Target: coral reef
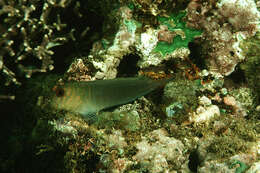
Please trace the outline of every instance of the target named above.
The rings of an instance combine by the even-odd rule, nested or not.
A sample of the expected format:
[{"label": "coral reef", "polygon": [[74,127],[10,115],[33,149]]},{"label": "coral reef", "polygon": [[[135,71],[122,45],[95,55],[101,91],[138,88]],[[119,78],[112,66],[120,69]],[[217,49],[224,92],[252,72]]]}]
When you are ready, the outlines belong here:
[{"label": "coral reef", "polygon": [[[18,64],[17,68],[29,78],[31,77],[32,73],[49,71],[54,69],[53,63],[54,63],[51,57],[54,53],[52,49],[53,47],[61,45],[68,41],[69,37],[62,31],[66,28],[66,24],[62,23],[59,14],[54,21],[50,22],[50,13],[59,8],[65,8],[70,5],[70,1],[64,1],[56,4],[55,2],[48,1],[40,5],[38,2],[16,1],[1,1],[0,4],[1,8],[0,12],[3,23],[1,27],[1,45],[0,56],[1,64],[0,69],[8,78],[6,85],[10,82],[19,83],[16,78],[15,70],[12,64]],[[42,14],[37,14],[37,11],[42,11]],[[31,62],[28,66],[25,62]]]},{"label": "coral reef", "polygon": [[159,16],[155,19],[159,21],[158,27],[152,27],[148,25],[143,32],[142,27],[145,27],[139,21],[135,20],[135,16],[133,16],[133,10],[126,6],[123,6],[117,10],[118,20],[119,22],[115,28],[119,28],[112,41],[107,40],[105,47],[103,43],[104,40],[97,42],[93,45],[92,51],[88,57],[89,60],[98,71],[95,76],[96,79],[106,78],[105,79],[115,78],[117,74],[117,68],[120,62],[125,55],[133,53],[137,53],[140,58],[137,65],[141,68],[144,68],[161,64],[165,60],[169,60],[175,58],[180,58],[185,59],[189,54],[188,43],[192,41],[195,37],[200,35],[201,31],[186,27],[185,23],[182,19],[185,15],[185,13],[173,14],[167,17]]},{"label": "coral reef", "polygon": [[177,79],[175,80],[170,82],[165,86],[164,91],[164,101],[167,106],[165,109],[166,115],[169,117],[171,117],[177,121],[181,121],[186,118],[188,117],[184,116],[182,116],[189,113],[190,109],[195,109],[197,105],[197,101],[196,92],[197,91],[199,87],[195,84],[195,82],[190,81],[181,79]]},{"label": "coral reef", "polygon": [[255,91],[256,95],[254,96],[256,96],[255,100],[258,100],[258,105],[260,102],[260,94],[259,96],[260,90],[259,82],[260,76],[260,66],[259,68],[260,59],[258,55],[259,55],[259,47],[260,43],[259,41],[260,37],[260,33],[258,31],[255,36],[242,42],[242,48],[245,52],[245,57],[246,55],[247,59],[245,62],[241,63],[240,68],[244,71],[247,82],[250,87],[251,88]]},{"label": "coral reef", "polygon": [[[172,168],[176,169],[181,168],[185,161],[184,150],[184,146],[181,141],[175,139],[171,137],[169,137],[164,129],[159,129],[153,131],[146,136],[148,137],[141,139],[143,140],[135,145],[138,150],[137,154],[133,156],[133,160],[134,160],[138,161],[141,165],[152,173],[164,171],[168,171]],[[171,162],[171,165],[167,164]]]},{"label": "coral reef", "polygon": [[[107,1],[77,0],[13,1],[2,0],[0,4],[0,20],[4,22],[0,27],[0,78],[0,116],[7,119],[0,122],[4,146],[0,152],[0,172],[108,172],[119,173],[128,172],[132,173],[149,172],[255,172],[259,171],[260,123],[259,115],[260,109],[260,68],[259,2],[251,0],[189,0],[115,0]],[[129,86],[134,85],[131,90],[139,89],[132,80],[127,80],[121,88],[109,90],[109,83],[104,85],[94,94],[87,97],[86,89],[79,84],[88,84],[95,80],[111,79],[121,77],[132,79],[136,79],[142,75],[160,87],[149,93],[150,83],[143,83],[146,95],[142,94],[137,98],[130,94]],[[53,96],[59,97],[65,93],[56,86],[68,86],[72,83],[76,86],[64,101],[54,102]],[[90,120],[83,119],[81,114],[105,102],[109,105],[95,109]],[[122,91],[128,92],[124,99],[132,101],[114,104],[111,97],[118,94],[122,95]],[[84,110],[78,112],[80,97],[74,97],[78,91],[83,98]]]},{"label": "coral reef", "polygon": [[200,29],[204,31],[200,42],[204,42],[202,47],[202,51],[205,52],[203,58],[207,58],[208,68],[212,71],[217,72],[225,76],[229,75],[234,71],[237,64],[245,59],[245,58],[239,45],[244,39],[254,36],[258,29],[259,20],[260,14],[253,0],[235,0],[231,1],[221,0],[220,2],[212,1],[207,2],[203,3],[199,1],[191,1],[187,9],[188,12],[187,17],[187,25]]},{"label": "coral reef", "polygon": [[177,49],[179,48],[183,48],[183,49],[188,47],[188,43],[193,41],[194,36],[198,36],[202,33],[200,31],[186,27],[186,23],[182,21],[182,18],[187,14],[185,13],[180,13],[176,15],[172,14],[171,16],[167,17],[158,17],[158,20],[160,24],[160,29],[158,32],[158,43],[155,48],[154,51],[159,52],[164,56],[168,53],[169,54],[173,52]]},{"label": "coral reef", "polygon": [[[13,84],[21,84],[21,80],[27,80],[22,77],[30,78],[34,73],[54,71],[57,72],[61,72],[61,69],[66,69],[68,65],[77,54],[83,54],[83,50],[87,53],[92,45],[92,42],[96,41],[98,37],[97,32],[101,29],[93,28],[98,25],[99,25],[100,21],[107,12],[113,8],[114,3],[108,4],[104,1],[93,4],[93,2],[85,1],[66,0],[60,1],[53,0],[37,1],[20,0],[18,1],[12,0],[10,1],[4,0],[0,2],[0,16],[1,20],[0,35],[1,44],[0,55],[0,71],[6,85]],[[93,9],[99,9],[100,12],[87,10],[86,4],[92,5]],[[93,34],[93,36],[87,34],[89,33]],[[65,65],[60,62],[66,62]],[[91,19],[95,17],[95,21]]]}]

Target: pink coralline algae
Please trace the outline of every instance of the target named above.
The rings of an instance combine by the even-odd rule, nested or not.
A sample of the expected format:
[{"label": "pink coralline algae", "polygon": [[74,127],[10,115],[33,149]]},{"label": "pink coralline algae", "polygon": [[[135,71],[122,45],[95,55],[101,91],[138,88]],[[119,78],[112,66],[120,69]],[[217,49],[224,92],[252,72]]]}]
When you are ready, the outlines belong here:
[{"label": "pink coralline algae", "polygon": [[252,0],[223,0],[218,3],[215,1],[202,2],[200,1],[191,1],[188,6],[187,11],[187,25],[194,28],[198,29],[202,29],[204,32],[200,39],[204,56],[206,59],[207,65],[210,71],[218,72],[223,75],[227,76],[231,74],[234,70],[237,63],[241,62],[245,58],[242,53],[242,51],[239,47],[239,43],[243,40],[250,37],[254,36],[257,30],[260,17],[260,13],[257,9],[255,2]]}]

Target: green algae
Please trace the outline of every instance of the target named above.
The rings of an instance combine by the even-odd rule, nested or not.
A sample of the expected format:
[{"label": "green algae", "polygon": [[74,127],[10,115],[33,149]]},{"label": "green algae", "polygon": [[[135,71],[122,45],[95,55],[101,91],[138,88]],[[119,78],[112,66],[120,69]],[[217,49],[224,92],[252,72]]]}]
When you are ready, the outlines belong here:
[{"label": "green algae", "polygon": [[131,8],[129,9],[134,10],[135,6],[133,2],[131,2],[127,4],[128,8]]},{"label": "green algae", "polygon": [[141,27],[141,23],[138,22],[134,20],[124,20],[123,22],[127,28],[128,32],[133,33],[135,33],[136,29],[140,27]]},{"label": "green algae", "polygon": [[[223,116],[215,117],[207,124],[192,124],[187,126],[183,125],[179,126],[174,125],[174,122],[168,123],[170,122],[165,122],[164,126],[168,129],[170,135],[185,142],[188,138],[189,139],[194,142],[194,137],[202,138],[207,144],[206,149],[208,153],[213,153],[216,159],[227,159],[232,156],[240,152],[245,153],[250,150],[257,140],[257,127],[258,129],[257,123],[251,120],[246,120],[242,118],[235,118],[228,115]],[[197,142],[196,141],[193,145],[188,147],[189,150],[195,149],[189,147],[195,147]],[[218,121],[221,125],[220,126],[216,124]]]},{"label": "green algae", "polygon": [[242,107],[246,109],[247,113],[248,113],[254,109],[256,105],[255,102],[256,97],[253,92],[252,89],[244,87],[240,87],[239,89],[235,89],[231,91],[230,92],[229,94],[231,95],[237,100],[241,103]]},{"label": "green algae", "polygon": [[245,76],[248,87],[253,90],[252,96],[254,104],[253,105],[245,106],[248,108],[249,116],[251,119],[255,119],[257,122],[259,119],[259,113],[255,109],[256,106],[260,104],[260,32],[257,32],[255,36],[249,39],[243,41],[240,45],[240,46],[245,53],[244,53],[246,57],[246,60],[240,64],[240,68],[243,72],[244,76]]},{"label": "green algae", "polygon": [[179,30],[183,31],[184,35],[185,36],[178,35],[174,37],[172,43],[168,43],[163,41],[158,42],[157,46],[154,49],[155,52],[159,52],[160,53],[164,56],[173,52],[177,49],[180,48],[188,48],[188,43],[193,41],[194,39],[194,37],[201,35],[202,31],[197,30],[190,28],[187,27],[185,23],[182,19],[186,14],[185,12],[181,12],[177,14],[172,14],[168,17],[166,17],[158,16],[158,20],[161,25],[166,25],[168,28],[168,30],[173,32],[177,30]]},{"label": "green algae", "polygon": [[253,89],[256,96],[255,100],[257,105],[258,104],[260,103],[260,55],[260,32],[257,32],[255,36],[252,38],[248,39],[244,41],[240,44],[240,47],[244,50],[246,58],[245,62],[241,63],[240,66],[240,67],[244,72],[249,87]]},{"label": "green algae", "polygon": [[188,117],[184,115],[187,115],[189,111],[196,108],[197,104],[198,106],[196,92],[197,92],[199,88],[196,84],[196,81],[191,81],[183,79],[177,77],[176,79],[170,82],[165,86],[164,91],[164,98],[165,109],[162,111],[165,112],[167,116],[172,118],[176,120],[177,122],[181,122],[185,119]]},{"label": "green algae", "polygon": [[225,136],[220,136],[214,137],[213,141],[207,148],[207,152],[213,153],[217,155],[218,158],[227,158],[234,155],[238,152],[243,152],[247,151],[248,146],[246,144],[245,146],[244,140],[242,140],[236,136],[227,136],[223,135]]},{"label": "green algae", "polygon": [[237,165],[238,163],[239,165],[240,166],[236,168],[235,173],[241,173],[245,172],[248,168],[248,166],[244,163],[238,160],[234,160],[230,165],[229,168],[231,169]]},{"label": "green algae", "polygon": [[108,129],[112,128],[125,130],[130,131],[137,131],[140,127],[140,118],[137,112],[133,110],[131,111],[119,111],[117,110],[113,112],[103,112],[99,113],[98,118],[96,123],[95,121],[95,125],[100,128],[108,128]]},{"label": "green algae", "polygon": [[174,103],[166,107],[166,110],[165,110],[167,117],[173,117],[177,111],[181,110],[182,108],[183,110],[182,104],[181,104],[177,102]]}]

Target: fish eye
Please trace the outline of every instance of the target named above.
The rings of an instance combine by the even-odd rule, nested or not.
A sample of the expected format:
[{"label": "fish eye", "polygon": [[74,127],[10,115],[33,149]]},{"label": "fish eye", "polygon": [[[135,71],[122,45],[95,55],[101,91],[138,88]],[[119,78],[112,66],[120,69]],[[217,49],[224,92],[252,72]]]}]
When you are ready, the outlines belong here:
[{"label": "fish eye", "polygon": [[53,89],[53,91],[55,91],[57,97],[61,97],[64,96],[65,92],[63,88],[56,86],[54,86]]},{"label": "fish eye", "polygon": [[60,88],[59,87],[56,91],[56,96],[59,97],[65,96],[64,95],[64,89]]}]

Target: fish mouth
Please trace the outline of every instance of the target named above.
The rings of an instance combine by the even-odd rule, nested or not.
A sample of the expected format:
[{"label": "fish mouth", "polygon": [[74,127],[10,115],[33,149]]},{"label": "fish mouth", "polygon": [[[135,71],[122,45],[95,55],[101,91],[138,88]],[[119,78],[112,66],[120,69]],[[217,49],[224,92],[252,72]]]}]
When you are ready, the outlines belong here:
[{"label": "fish mouth", "polygon": [[53,93],[54,91],[56,95],[58,97],[63,97],[65,93],[64,88],[63,88],[60,86],[55,85],[52,89]]},{"label": "fish mouth", "polygon": [[59,85],[55,85],[52,89],[53,94],[52,95],[51,100],[51,104],[53,108],[57,109],[61,109],[62,106],[61,105],[62,98],[65,96],[65,91],[63,87]]},{"label": "fish mouth", "polygon": [[60,102],[62,101],[60,99],[62,98],[58,97],[57,97],[56,93],[53,93],[51,97],[50,98],[50,106],[54,109],[59,110],[57,109],[61,109]]},{"label": "fish mouth", "polygon": [[52,96],[51,101],[50,99],[50,104],[52,108],[57,109],[58,109],[58,102],[55,96],[56,95]]}]

